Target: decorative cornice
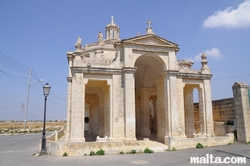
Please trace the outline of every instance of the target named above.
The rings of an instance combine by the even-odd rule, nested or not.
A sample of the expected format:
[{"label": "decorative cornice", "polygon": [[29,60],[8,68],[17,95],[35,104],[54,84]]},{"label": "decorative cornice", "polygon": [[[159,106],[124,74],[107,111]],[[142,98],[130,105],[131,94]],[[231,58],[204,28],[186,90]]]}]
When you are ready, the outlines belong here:
[{"label": "decorative cornice", "polygon": [[72,74],[73,73],[86,73],[101,74],[120,74],[122,73],[122,69],[112,68],[105,68],[93,67],[89,66],[91,67],[87,67],[73,66],[75,67],[71,67]]},{"label": "decorative cornice", "polygon": [[72,77],[66,77],[66,78],[68,82],[72,82]]},{"label": "decorative cornice", "polygon": [[179,71],[180,70],[166,70],[162,72],[163,77],[164,75],[177,76],[177,75]]},{"label": "decorative cornice", "polygon": [[206,74],[192,73],[179,73],[178,72],[177,77],[182,78],[196,79],[209,80],[211,79],[213,75],[211,74]]},{"label": "decorative cornice", "polygon": [[123,67],[122,69],[123,73],[129,74],[129,73],[133,74],[137,71],[137,67]]}]

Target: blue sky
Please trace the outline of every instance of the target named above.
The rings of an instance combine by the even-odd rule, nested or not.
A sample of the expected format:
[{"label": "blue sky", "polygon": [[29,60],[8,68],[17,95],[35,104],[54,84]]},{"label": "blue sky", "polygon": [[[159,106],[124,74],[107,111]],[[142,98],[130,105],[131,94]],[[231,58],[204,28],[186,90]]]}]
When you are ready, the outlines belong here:
[{"label": "blue sky", "polygon": [[[250,1],[238,0],[160,0],[156,1],[134,0],[123,1],[111,0],[100,1],[96,0],[45,0],[41,1],[35,0],[0,0],[0,95],[0,120],[23,120],[26,107],[28,88],[29,67],[32,67],[33,71],[31,87],[29,96],[28,113],[28,120],[43,120],[43,111],[44,97],[42,91],[42,87],[47,81],[51,87],[51,93],[48,97],[47,110],[47,119],[66,119],[67,91],[67,84],[66,77],[68,73],[68,67],[66,55],[66,51],[74,51],[74,45],[79,35],[82,39],[83,45],[97,41],[97,34],[99,30],[105,33],[105,26],[111,22],[110,16],[114,16],[114,21],[120,28],[120,38],[122,39],[136,36],[138,32],[145,34],[147,26],[146,21],[149,19],[153,22],[152,27],[155,34],[173,42],[179,44],[180,50],[177,54],[177,59],[187,59],[195,61],[193,69],[200,69],[201,67],[199,55],[203,52],[207,53],[208,57],[208,64],[213,75],[211,82],[213,100],[232,97],[233,96],[231,87],[236,81],[240,81],[250,84],[250,69],[249,65],[250,47]],[[39,79],[43,79],[43,82],[38,82]],[[24,103],[24,109],[21,108]]]}]

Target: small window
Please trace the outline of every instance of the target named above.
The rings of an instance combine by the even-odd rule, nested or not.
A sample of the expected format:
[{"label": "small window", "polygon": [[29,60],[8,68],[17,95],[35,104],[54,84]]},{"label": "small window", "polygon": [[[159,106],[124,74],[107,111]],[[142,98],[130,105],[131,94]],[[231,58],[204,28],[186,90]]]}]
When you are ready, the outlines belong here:
[{"label": "small window", "polygon": [[84,121],[86,122],[84,123],[89,123],[89,117],[85,117]]}]

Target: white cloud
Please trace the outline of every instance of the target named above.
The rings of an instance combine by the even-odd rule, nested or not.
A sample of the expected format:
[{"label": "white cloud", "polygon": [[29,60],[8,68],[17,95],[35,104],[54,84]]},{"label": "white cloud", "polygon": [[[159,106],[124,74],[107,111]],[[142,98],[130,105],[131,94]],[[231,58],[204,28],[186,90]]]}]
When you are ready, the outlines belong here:
[{"label": "white cloud", "polygon": [[[211,48],[213,49],[208,49],[205,51],[203,52],[208,56],[206,57],[210,57],[210,58],[218,60],[221,59],[222,55],[219,49],[217,48]],[[193,62],[201,61],[201,57],[200,57],[202,53],[201,53],[197,55],[193,58],[188,60],[195,61]]]},{"label": "white cloud", "polygon": [[219,49],[217,48],[211,48],[213,49],[208,49],[204,52],[207,56],[212,58],[215,59],[221,59],[222,55]]},{"label": "white cloud", "polygon": [[237,9],[232,9],[232,7],[228,7],[223,11],[218,11],[214,13],[214,14],[210,16],[203,22],[203,26],[206,28],[216,28],[220,27],[233,28],[246,28],[250,27],[250,1],[248,0],[239,5]]}]

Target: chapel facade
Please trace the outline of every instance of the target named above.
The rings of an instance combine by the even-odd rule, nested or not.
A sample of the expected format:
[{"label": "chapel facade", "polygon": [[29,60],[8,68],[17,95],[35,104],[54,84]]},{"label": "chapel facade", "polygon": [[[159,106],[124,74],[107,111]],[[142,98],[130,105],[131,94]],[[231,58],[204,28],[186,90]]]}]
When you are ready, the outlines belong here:
[{"label": "chapel facade", "polygon": [[[82,46],[82,39],[79,37],[75,45],[75,51],[67,52],[67,57],[69,66],[68,78],[67,76],[68,87],[67,126],[65,138],[66,142],[86,142],[85,137],[86,133],[91,133],[103,137],[108,137],[111,142],[131,140],[138,140],[137,135],[148,136],[154,135],[159,140],[169,145],[173,139],[206,138],[214,136],[211,89],[210,80],[212,75],[208,66],[205,53],[201,55],[201,70],[192,70],[193,62],[185,60],[177,60],[178,44],[158,36],[153,32],[150,20],[145,34],[125,39],[119,39],[120,29],[115,23],[112,16],[111,23],[106,26],[105,32],[105,36],[99,31],[97,42]],[[194,118],[193,93],[194,89],[198,90],[199,114],[199,122],[195,124]]]}]

